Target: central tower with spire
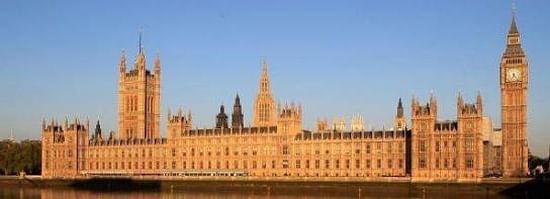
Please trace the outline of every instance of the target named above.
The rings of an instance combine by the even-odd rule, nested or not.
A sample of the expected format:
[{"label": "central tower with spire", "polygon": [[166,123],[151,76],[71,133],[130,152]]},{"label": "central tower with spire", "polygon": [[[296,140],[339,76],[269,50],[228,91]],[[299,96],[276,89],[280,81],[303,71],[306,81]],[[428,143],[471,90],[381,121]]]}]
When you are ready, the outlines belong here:
[{"label": "central tower with spire", "polygon": [[268,65],[265,57],[262,61],[262,70],[259,82],[259,86],[257,95],[255,99],[253,122],[253,126],[259,126],[257,127],[266,126],[275,126],[276,124],[275,111],[275,107],[270,85],[268,70]]},{"label": "central tower with spire", "polygon": [[121,139],[135,138],[142,139],[160,138],[159,128],[160,112],[160,69],[161,65],[158,55],[153,62],[153,70],[152,72],[146,68],[146,58],[144,50],[142,46],[142,38],[140,32],[138,50],[133,69],[127,70],[126,65],[126,56],[124,51],[122,51],[119,63],[119,85],[118,114],[119,118],[118,123],[118,133]]}]

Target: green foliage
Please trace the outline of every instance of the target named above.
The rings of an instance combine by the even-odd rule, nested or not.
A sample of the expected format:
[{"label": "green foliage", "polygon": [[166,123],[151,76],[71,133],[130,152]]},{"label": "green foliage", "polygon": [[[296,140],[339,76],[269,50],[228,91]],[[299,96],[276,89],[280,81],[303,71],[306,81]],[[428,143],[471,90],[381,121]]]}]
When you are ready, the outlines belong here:
[{"label": "green foliage", "polygon": [[13,142],[8,140],[0,141],[0,175],[15,175],[22,171],[28,174],[40,175],[41,170],[41,142],[33,140],[24,140],[20,142]]},{"label": "green foliage", "polygon": [[541,164],[546,172],[548,170],[549,162],[548,163],[549,159],[548,158],[546,159],[541,158],[537,156],[531,155],[529,158],[528,163],[530,171],[531,170],[535,168],[537,166]]}]

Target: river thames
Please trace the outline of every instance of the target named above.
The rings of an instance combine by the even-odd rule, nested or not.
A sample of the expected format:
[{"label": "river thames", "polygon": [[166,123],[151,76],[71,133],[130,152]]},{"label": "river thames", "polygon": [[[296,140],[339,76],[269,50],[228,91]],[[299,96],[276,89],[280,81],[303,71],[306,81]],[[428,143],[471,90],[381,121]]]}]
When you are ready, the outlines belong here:
[{"label": "river thames", "polygon": [[254,188],[249,190],[245,189],[237,190],[210,189],[206,187],[201,189],[194,190],[184,189],[166,189],[150,191],[136,190],[128,191],[106,190],[88,190],[65,187],[41,188],[19,187],[2,186],[0,189],[0,198],[14,198],[69,199],[73,198],[84,199],[92,198],[107,199],[130,198],[137,198],[141,199],[156,198],[174,199],[179,198],[207,199],[246,198],[252,199],[257,198],[283,198],[288,199],[298,198],[302,199],[307,198],[324,198],[328,199],[349,198],[452,198],[510,198],[490,191],[458,191],[450,186],[448,189],[432,190],[410,190],[398,188],[377,188],[376,190],[355,188],[353,187],[329,188],[321,187],[304,189],[303,191],[293,190],[271,190],[268,186],[260,189]]}]

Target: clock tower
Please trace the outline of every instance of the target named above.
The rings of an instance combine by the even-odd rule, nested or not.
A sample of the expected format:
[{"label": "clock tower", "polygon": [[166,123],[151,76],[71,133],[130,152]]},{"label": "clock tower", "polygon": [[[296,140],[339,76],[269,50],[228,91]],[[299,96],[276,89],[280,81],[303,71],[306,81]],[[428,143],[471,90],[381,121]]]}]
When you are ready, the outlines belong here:
[{"label": "clock tower", "polygon": [[528,154],[527,131],[527,119],[528,73],[528,60],[521,46],[520,34],[517,27],[514,13],[512,17],[511,25],[507,35],[507,45],[502,57],[500,67],[501,108],[502,134],[503,157],[502,164],[503,166],[502,171],[504,177],[517,177],[526,175],[528,170]]}]

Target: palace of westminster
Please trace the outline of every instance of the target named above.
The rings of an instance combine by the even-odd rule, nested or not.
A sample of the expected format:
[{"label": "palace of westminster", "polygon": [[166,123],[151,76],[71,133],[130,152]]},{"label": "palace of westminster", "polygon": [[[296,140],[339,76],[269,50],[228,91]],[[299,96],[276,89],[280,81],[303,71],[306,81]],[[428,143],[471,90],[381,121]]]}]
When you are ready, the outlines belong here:
[{"label": "palace of westminster", "polygon": [[478,181],[489,175],[501,175],[505,177],[525,176],[528,170],[527,115],[528,64],[520,41],[520,35],[513,16],[507,36],[506,48],[501,59],[500,70],[501,108],[502,120],[501,129],[493,129],[490,119],[484,115],[483,101],[480,94],[472,103],[467,103],[460,94],[456,100],[456,120],[438,120],[438,102],[432,95],[425,104],[414,98],[410,104],[410,127],[407,123],[403,103],[399,98],[393,129],[365,130],[361,116],[353,117],[349,129],[343,120],[332,121],[318,120],[316,130],[304,130],[302,123],[303,107],[295,104],[276,105],[271,90],[267,62],[263,62],[253,109],[252,127],[245,126],[241,103],[237,94],[230,117],[222,104],[216,118],[215,127],[204,129],[193,128],[192,112],[179,111],[168,114],[167,137],[161,137],[159,132],[160,110],[161,63],[159,57],[154,58],[152,71],[147,69],[145,54],[140,44],[133,68],[128,68],[125,52],[121,55],[119,63],[118,102],[118,132],[104,135],[98,120],[93,132],[88,121],[66,121],[62,124],[55,121],[42,121],[42,176],[51,178],[64,177],[91,176],[217,176],[292,177],[360,178],[371,179],[409,177],[414,181],[452,180],[457,181]]}]

